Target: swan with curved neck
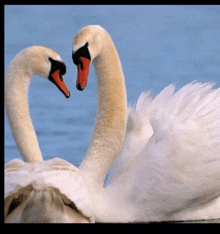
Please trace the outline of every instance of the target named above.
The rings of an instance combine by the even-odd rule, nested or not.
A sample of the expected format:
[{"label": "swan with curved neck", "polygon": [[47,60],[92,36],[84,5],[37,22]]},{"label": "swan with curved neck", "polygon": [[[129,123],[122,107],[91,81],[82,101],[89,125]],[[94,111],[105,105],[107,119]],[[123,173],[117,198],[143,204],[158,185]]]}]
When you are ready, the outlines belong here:
[{"label": "swan with curved neck", "polygon": [[39,146],[34,128],[30,116],[28,105],[28,91],[32,76],[36,74],[51,81],[63,92],[66,97],[71,96],[63,80],[63,76],[66,72],[66,68],[59,55],[52,50],[41,46],[31,46],[21,51],[11,62],[8,68],[6,75],[5,98],[5,102],[9,123],[17,146],[23,158],[27,162],[33,162],[42,161],[43,159]]},{"label": "swan with curved neck", "polygon": [[31,78],[34,74],[41,76],[53,82],[64,94],[68,98],[70,94],[64,82],[63,76],[66,72],[66,67],[61,58],[56,52],[48,48],[41,46],[32,46],[26,48],[16,55],[9,65],[6,75],[5,97],[5,101],[9,123],[16,143],[21,155],[26,163],[16,158],[5,165],[5,198],[4,202],[5,218],[5,222],[23,222],[27,223],[38,222],[94,222],[90,211],[79,199],[83,199],[86,204],[90,203],[87,189],[84,185],[78,169],[64,160],[57,158],[44,161],[39,146],[32,122],[30,116],[28,106],[28,90]]},{"label": "swan with curved neck", "polygon": [[[97,26],[92,30],[88,26],[88,33],[86,28],[84,28],[83,33],[78,33],[74,40],[74,51],[78,51],[73,54],[73,60],[76,64],[78,59],[84,61],[84,68],[82,71],[81,67],[82,63],[78,62],[78,77],[76,85],[79,90],[83,90],[86,85],[86,79],[88,72],[89,58],[83,57],[81,55],[86,56],[86,54],[91,55],[91,59],[93,61],[97,75],[98,89],[98,107],[96,121],[91,142],[87,151],[85,158],[79,168],[88,171],[93,175],[97,175],[96,181],[101,185],[104,181],[105,177],[110,165],[111,165],[122,145],[124,138],[126,124],[127,110],[126,91],[123,72],[122,73],[121,64],[117,52],[111,39],[104,29]],[[87,42],[82,44],[77,41]],[[94,49],[94,51],[89,51],[89,48]],[[106,154],[105,158],[102,157]],[[83,85],[81,84],[85,81]]]},{"label": "swan with curved neck", "polygon": [[[95,219],[99,221],[112,222],[183,220],[220,218],[220,128],[220,89],[213,89],[213,84],[190,83],[175,93],[173,84],[167,87],[153,99],[149,92],[141,94],[135,107],[127,109],[125,83],[120,60],[113,42],[106,30],[97,25],[91,25],[83,28],[75,35],[73,42],[73,61],[77,66],[78,74],[76,84],[77,89],[82,90],[86,87],[90,63],[93,62],[97,76],[98,90],[98,105],[96,121],[89,147],[79,168],[84,175],[92,198]],[[114,166],[110,176],[109,184],[103,189],[103,183],[107,173],[114,161]]]}]

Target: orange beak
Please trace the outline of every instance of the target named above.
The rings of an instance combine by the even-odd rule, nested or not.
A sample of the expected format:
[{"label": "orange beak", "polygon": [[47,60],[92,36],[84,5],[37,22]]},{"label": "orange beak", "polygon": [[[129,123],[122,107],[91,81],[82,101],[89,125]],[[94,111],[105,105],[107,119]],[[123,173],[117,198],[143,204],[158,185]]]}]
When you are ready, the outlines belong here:
[{"label": "orange beak", "polygon": [[90,63],[90,59],[88,59],[84,57],[79,57],[79,61],[80,61],[77,65],[78,74],[77,77],[76,85],[77,89],[82,91],[86,87],[88,78],[89,68]]},{"label": "orange beak", "polygon": [[56,70],[55,72],[51,74],[52,79],[50,79],[59,89],[66,97],[67,98],[71,97],[70,96],[70,93],[67,87],[61,74],[60,75],[60,70]]}]

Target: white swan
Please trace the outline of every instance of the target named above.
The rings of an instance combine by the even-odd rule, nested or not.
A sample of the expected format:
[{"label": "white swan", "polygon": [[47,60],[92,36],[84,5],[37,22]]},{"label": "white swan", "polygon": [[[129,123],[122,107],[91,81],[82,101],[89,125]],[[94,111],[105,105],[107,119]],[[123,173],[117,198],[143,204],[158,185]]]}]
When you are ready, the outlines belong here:
[{"label": "white swan", "polygon": [[[84,176],[91,195],[93,211],[96,221],[110,222],[161,221],[176,220],[187,220],[216,219],[220,218],[220,88],[214,89],[212,83],[204,83],[192,82],[174,93],[174,85],[170,85],[152,99],[149,92],[142,93],[137,102],[136,106],[127,108],[124,78],[119,57],[112,40],[106,30],[97,25],[91,25],[83,28],[75,35],[73,42],[73,62],[77,65],[78,73],[76,85],[79,90],[83,90],[87,83],[89,64],[93,61],[97,76],[98,88],[98,107],[96,120],[92,138],[84,159],[79,167]],[[103,183],[107,172],[115,159],[114,166],[110,175],[109,184],[103,189]]]},{"label": "white swan", "polygon": [[5,98],[5,103],[7,115],[12,132],[18,148],[25,161],[30,162],[42,161],[43,160],[31,119],[28,107],[28,90],[31,79],[34,74],[41,76],[55,83],[60,90],[68,97],[70,94],[63,80],[62,75],[66,73],[66,68],[59,55],[55,52],[47,48],[40,46],[32,46],[23,50],[15,56],[15,57],[11,62],[6,73]]},{"label": "white swan", "polygon": [[[48,48],[40,46],[31,46],[21,51],[11,62],[6,73],[5,102],[9,123],[15,140],[22,157],[26,162],[18,159],[14,159],[5,165],[5,201],[4,205],[5,215],[5,222],[93,222],[88,208],[78,200],[83,198],[86,203],[89,203],[89,197],[87,193],[87,189],[83,184],[82,179],[78,172],[79,170],[64,160],[57,158],[45,161],[43,160],[29,112],[27,99],[29,86],[31,78],[34,74],[41,76],[52,81],[68,98],[70,94],[64,82],[63,77],[66,71],[66,67],[59,55],[54,51]],[[76,194],[71,193],[72,189]]]}]

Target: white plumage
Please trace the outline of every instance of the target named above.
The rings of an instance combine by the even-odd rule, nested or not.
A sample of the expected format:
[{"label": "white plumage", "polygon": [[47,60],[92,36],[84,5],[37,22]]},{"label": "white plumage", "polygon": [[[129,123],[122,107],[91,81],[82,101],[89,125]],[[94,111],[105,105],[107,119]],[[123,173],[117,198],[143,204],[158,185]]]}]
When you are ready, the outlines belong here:
[{"label": "white plumage", "polygon": [[[4,206],[5,222],[24,222],[28,223],[37,222],[93,222],[93,218],[85,204],[90,203],[87,189],[83,184],[83,180],[78,169],[62,159],[56,158],[44,162],[39,146],[29,112],[28,103],[28,89],[33,75],[36,74],[52,81],[56,84],[66,97],[70,95],[62,76],[65,72],[65,66],[60,57],[56,52],[48,48],[41,46],[31,46],[26,48],[16,55],[9,65],[6,75],[5,98],[5,103],[9,122],[17,147],[20,152],[22,157],[26,162],[18,159],[14,159],[5,165],[5,199]],[[80,202],[76,206],[75,202]]]},{"label": "white plumage", "polygon": [[136,106],[129,108],[128,115],[128,121],[124,143],[111,171],[109,184],[114,183],[118,188],[126,183],[126,187],[123,191],[129,202],[133,203],[138,209],[137,220],[183,220],[220,218],[220,116],[220,88],[213,90],[213,84],[209,83],[202,84],[197,82],[193,82],[186,85],[174,93],[174,85],[170,85],[158,94],[155,98],[151,98],[149,93],[142,93],[137,102]]},{"label": "white plumage", "polygon": [[[6,215],[13,199],[17,199],[21,194],[23,197],[22,201],[24,209],[20,208],[21,212],[17,215],[15,220],[10,217],[10,222],[27,222],[28,218],[32,223],[34,219],[37,222],[49,222],[44,218],[43,214],[48,212],[49,214],[50,222],[74,222],[72,218],[73,214],[62,205],[62,202],[72,208],[76,207],[77,211],[75,215],[75,222],[79,222],[83,219],[77,219],[77,212],[80,212],[88,221],[93,222],[92,211],[87,204],[90,204],[90,197],[80,172],[76,167],[62,159],[58,158],[54,158],[46,161],[31,163],[26,163],[19,159],[15,159],[7,163],[5,167],[5,213]],[[28,217],[28,208],[32,208],[31,212],[29,213],[30,217]],[[42,206],[42,211],[38,213],[38,209]],[[39,216],[38,221],[34,215]],[[27,198],[23,199],[26,193]]]},{"label": "white plumage", "polygon": [[[89,148],[82,163],[79,168],[84,174],[93,202],[95,219],[104,222],[138,222],[178,220],[220,219],[220,88],[214,89],[212,83],[191,82],[174,93],[175,86],[171,84],[154,97],[151,97],[150,92],[145,92],[141,94],[136,104],[127,108],[126,99],[126,92],[124,84],[124,78],[119,57],[111,37],[101,26],[91,25],[83,28],[77,33],[73,41],[73,51],[79,51],[73,55],[81,60],[79,49],[86,50],[86,45],[97,74],[98,90],[98,108],[95,126]],[[106,168],[110,167],[114,160],[106,187],[102,187],[106,172]],[[79,85],[82,80],[76,79]],[[77,58],[75,62],[78,67]]]},{"label": "white plumage", "polygon": [[[7,214],[14,198],[18,197],[23,193],[23,202],[12,213],[9,221],[24,221],[24,216],[28,220],[29,208],[34,201],[32,212],[40,213],[36,204],[43,208],[47,216],[43,221],[57,221],[60,216],[62,221],[83,222],[99,221],[104,222],[135,222],[214,219],[220,219],[220,88],[214,89],[212,83],[191,82],[174,93],[175,86],[171,84],[154,97],[150,97],[150,92],[145,92],[141,94],[136,104],[127,108],[124,78],[119,57],[110,36],[101,26],[91,25],[81,29],[76,35],[73,42],[75,61],[81,73],[77,82],[82,82],[82,78],[86,74],[83,70],[81,64],[91,58],[96,69],[98,86],[98,108],[95,126],[90,144],[83,161],[78,169],[65,161],[57,158],[43,162],[25,163],[20,160],[13,160],[5,165],[5,213]],[[103,188],[104,179],[112,163],[108,184]],[[86,54],[87,58],[80,61],[80,49]],[[76,213],[74,209],[69,210],[69,204],[76,207]],[[36,203],[43,197],[46,202]],[[41,161],[33,157],[32,161]],[[65,208],[61,213],[55,214]],[[61,200],[63,205],[59,205]],[[61,209],[57,207],[65,207]]]}]

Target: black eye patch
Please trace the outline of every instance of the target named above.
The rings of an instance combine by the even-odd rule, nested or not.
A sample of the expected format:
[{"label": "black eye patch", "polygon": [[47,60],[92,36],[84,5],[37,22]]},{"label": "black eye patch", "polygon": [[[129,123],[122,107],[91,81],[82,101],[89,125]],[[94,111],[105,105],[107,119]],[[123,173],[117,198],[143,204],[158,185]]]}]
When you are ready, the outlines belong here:
[{"label": "black eye patch", "polygon": [[88,48],[88,41],[85,45],[80,48],[74,53],[72,53],[72,57],[74,64],[78,65],[80,62],[80,61],[79,57],[83,57],[88,59],[91,60],[91,58]]},{"label": "black eye patch", "polygon": [[51,58],[49,58],[49,60],[51,63],[51,68],[50,75],[54,73],[55,71],[60,70],[60,74],[63,75],[66,73],[66,66],[63,62],[55,60],[54,60]]}]

